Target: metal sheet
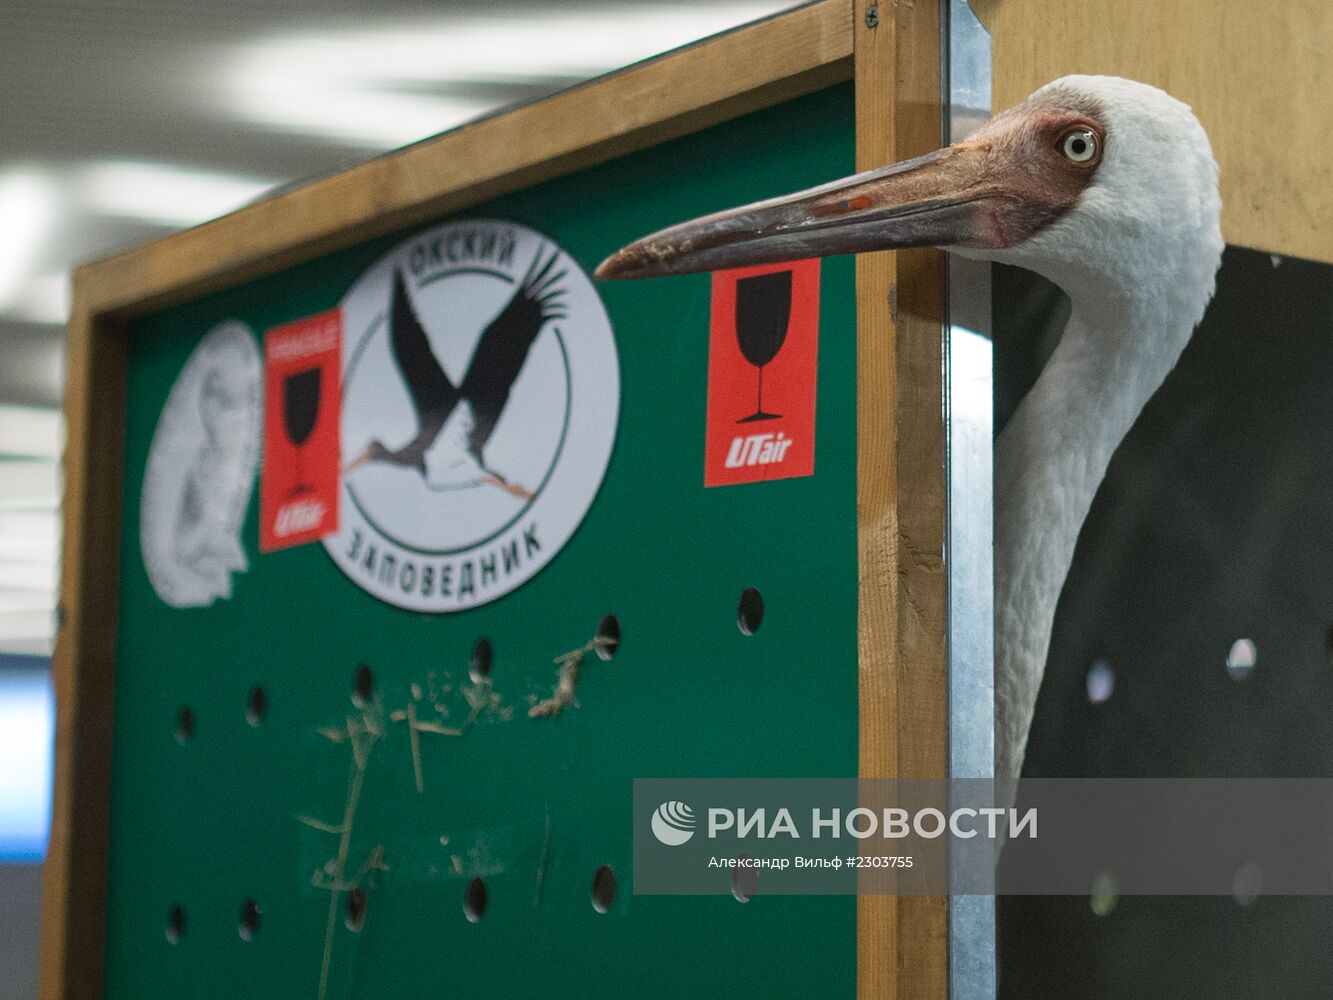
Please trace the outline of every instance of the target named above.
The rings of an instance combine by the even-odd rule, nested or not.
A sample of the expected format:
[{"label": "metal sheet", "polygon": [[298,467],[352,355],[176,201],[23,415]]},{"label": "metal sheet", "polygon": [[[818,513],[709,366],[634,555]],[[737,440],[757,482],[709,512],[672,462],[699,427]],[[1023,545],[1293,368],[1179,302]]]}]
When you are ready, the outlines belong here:
[{"label": "metal sheet", "polygon": [[[949,590],[950,773],[952,777],[987,778],[993,775],[994,690],[993,655],[992,353],[990,339],[990,270],[987,264],[950,256],[948,263],[947,413],[946,420],[949,494],[947,531]],[[950,142],[958,141],[990,115],[990,39],[965,0],[944,0],[946,134]],[[990,1000],[996,993],[995,898],[975,895],[950,898],[950,996],[956,1000]]]}]

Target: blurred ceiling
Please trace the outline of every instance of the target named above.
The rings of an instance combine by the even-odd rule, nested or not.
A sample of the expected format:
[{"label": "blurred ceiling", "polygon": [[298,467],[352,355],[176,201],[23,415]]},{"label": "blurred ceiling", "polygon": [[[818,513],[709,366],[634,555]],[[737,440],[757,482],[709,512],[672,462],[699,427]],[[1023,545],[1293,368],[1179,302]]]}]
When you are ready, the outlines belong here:
[{"label": "blurred ceiling", "polygon": [[478,0],[226,0],[0,0],[0,650],[42,652],[50,648],[60,436],[61,346],[69,304],[68,276],[71,266],[225,213],[278,186],[329,173],[514,103],[528,100],[682,44],[798,4],[790,0],[676,0],[670,3],[512,0],[504,5]]}]

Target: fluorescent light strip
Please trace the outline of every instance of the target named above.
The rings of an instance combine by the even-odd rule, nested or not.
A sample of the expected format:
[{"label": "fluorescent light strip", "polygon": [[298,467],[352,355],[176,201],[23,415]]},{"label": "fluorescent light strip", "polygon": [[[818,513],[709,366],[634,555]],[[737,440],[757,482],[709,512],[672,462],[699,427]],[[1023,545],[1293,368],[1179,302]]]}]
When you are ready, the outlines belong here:
[{"label": "fluorescent light strip", "polygon": [[0,564],[9,561],[28,563],[34,562],[55,564],[58,545],[56,537],[44,535],[38,537],[6,532],[0,529]]},{"label": "fluorescent light strip", "polygon": [[54,568],[57,563],[58,543],[54,537],[45,537],[33,538],[15,534],[0,532],[0,568],[9,563],[20,564],[40,564]]},{"label": "fluorescent light strip", "polygon": [[7,612],[0,610],[0,652],[49,655],[53,649],[54,613],[50,608],[25,611]]},{"label": "fluorescent light strip", "polygon": [[20,538],[45,544],[56,541],[60,526],[59,514],[53,506],[49,508],[19,512],[0,512],[0,536]]},{"label": "fluorescent light strip", "polygon": [[297,78],[371,82],[508,82],[525,80],[580,79],[640,60],[782,9],[792,4],[761,2],[687,7],[637,7],[631,10],[566,11],[559,15],[452,19],[429,25],[419,24],[390,31],[353,31],[277,39],[254,47],[241,71],[267,73],[278,69]]},{"label": "fluorescent light strip", "polygon": [[42,590],[48,594],[53,605],[58,578],[59,554],[59,532],[55,513],[30,518],[24,515],[24,520],[44,519],[36,527],[26,530],[5,522],[16,515],[0,514],[0,586]]},{"label": "fluorescent light strip", "polygon": [[21,293],[54,223],[57,203],[53,183],[45,174],[31,170],[14,170],[0,175],[0,219],[3,225],[3,236],[0,240],[0,311],[7,310]]},{"label": "fluorescent light strip", "polygon": [[539,82],[588,78],[791,6],[771,1],[681,7],[663,5],[622,10],[595,8],[556,15],[459,19],[407,25],[392,31],[344,31],[271,39],[246,50],[237,61],[229,87],[235,109],[252,121],[384,148],[424,138],[494,109],[493,105],[449,95],[446,86],[435,96],[422,96],[420,86],[483,82]]},{"label": "fluorescent light strip", "polygon": [[52,509],[58,504],[60,493],[60,473],[58,463],[52,459],[28,458],[6,461],[0,460],[0,510],[13,509]]},{"label": "fluorescent light strip", "polygon": [[17,296],[11,312],[19,318],[31,322],[56,325],[63,325],[68,322],[72,300],[72,289],[70,276],[64,271],[37,276],[25,283],[24,290]]},{"label": "fluorescent light strip", "polygon": [[0,585],[0,616],[15,614],[27,615],[38,614],[50,614],[54,609],[54,592],[45,590],[33,590],[17,588],[7,588]]},{"label": "fluorescent light strip", "polygon": [[43,561],[22,561],[15,559],[0,559],[0,593],[11,590],[37,594],[50,605],[54,603],[54,597],[57,584],[55,560],[51,559]]},{"label": "fluorescent light strip", "polygon": [[63,446],[64,436],[62,416],[59,409],[0,405],[0,455],[9,455],[55,459],[60,456]]},{"label": "fluorescent light strip", "polygon": [[160,163],[128,161],[112,161],[91,166],[85,171],[79,188],[83,202],[92,210],[100,214],[173,227],[195,225],[228,213],[254,200],[276,185],[275,181],[217,173]]},{"label": "fluorescent light strip", "polygon": [[268,76],[251,78],[252,87],[239,94],[237,108],[247,119],[285,131],[334,138],[375,149],[398,147],[464,123],[492,109],[487,103],[399,94],[347,86],[331,79],[310,79],[279,70]]},{"label": "fluorescent light strip", "polygon": [[63,419],[58,409],[0,406],[0,452],[28,456],[0,461],[0,650],[46,653],[51,649],[54,630],[60,524],[57,508],[61,475],[56,457],[63,447]]}]

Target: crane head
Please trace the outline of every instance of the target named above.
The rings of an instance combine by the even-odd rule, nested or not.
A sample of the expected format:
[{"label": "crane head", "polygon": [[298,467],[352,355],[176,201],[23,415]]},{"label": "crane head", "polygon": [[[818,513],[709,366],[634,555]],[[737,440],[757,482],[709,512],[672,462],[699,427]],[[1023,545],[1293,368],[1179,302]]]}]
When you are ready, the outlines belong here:
[{"label": "crane head", "polygon": [[986,123],[963,141],[919,157],[813,188],[692,220],[644,237],[613,254],[596,270],[599,279],[635,278],[713,270],[843,253],[931,246],[1028,267],[1060,282],[1063,271],[1085,267],[1100,274],[1125,263],[1132,272],[1145,257],[1170,256],[1185,233],[1187,255],[1201,242],[1210,283],[1221,252],[1216,168],[1206,134],[1188,107],[1155,87],[1115,77],[1070,76],[1059,79]]}]

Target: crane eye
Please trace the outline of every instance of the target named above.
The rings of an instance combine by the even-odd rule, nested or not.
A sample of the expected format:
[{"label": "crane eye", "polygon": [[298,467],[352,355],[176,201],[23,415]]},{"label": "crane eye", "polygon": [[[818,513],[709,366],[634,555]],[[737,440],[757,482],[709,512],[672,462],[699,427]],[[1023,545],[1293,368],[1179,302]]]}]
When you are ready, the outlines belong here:
[{"label": "crane eye", "polygon": [[1076,129],[1066,133],[1060,141],[1059,147],[1064,156],[1072,162],[1080,164],[1088,163],[1096,159],[1098,155],[1098,140],[1095,133],[1087,129]]}]

